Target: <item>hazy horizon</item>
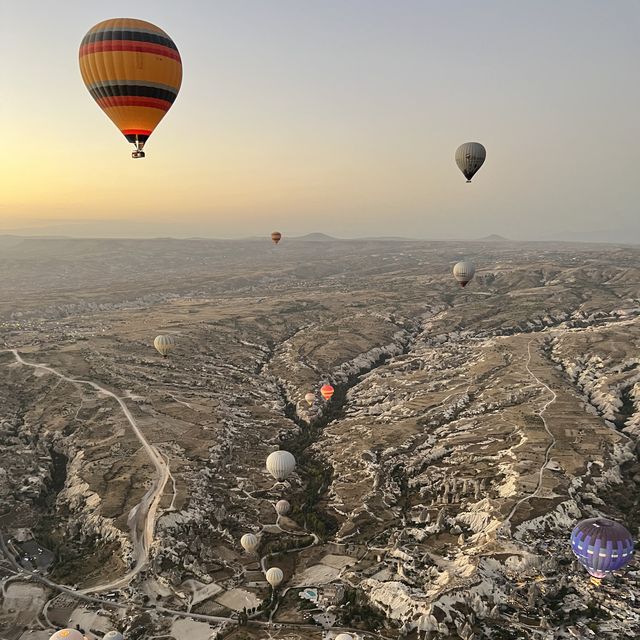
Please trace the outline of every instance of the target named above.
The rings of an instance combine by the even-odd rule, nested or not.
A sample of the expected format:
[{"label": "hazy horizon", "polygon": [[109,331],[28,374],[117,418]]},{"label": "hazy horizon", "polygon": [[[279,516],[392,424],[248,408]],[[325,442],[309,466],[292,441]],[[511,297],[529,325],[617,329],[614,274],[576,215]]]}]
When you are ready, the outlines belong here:
[{"label": "hazy horizon", "polygon": [[[108,6],[74,0],[60,6],[26,1],[2,7],[3,53],[13,63],[5,70],[8,93],[0,106],[1,160],[0,233],[105,237],[240,237],[264,235],[277,228],[289,237],[319,230],[338,237],[399,236],[429,239],[473,239],[496,233],[515,240],[569,237],[640,242],[635,187],[636,106],[640,103],[640,89],[634,81],[639,52],[640,4],[628,0],[611,5],[588,0],[557,3],[463,2],[455,6],[407,0],[401,8],[381,1],[303,5],[289,0],[271,6],[255,1],[207,3],[128,2],[115,0]],[[174,38],[184,63],[184,80],[177,102],[149,141],[146,160],[131,161],[129,145],[88,95],[78,71],[77,50],[82,37],[97,21],[118,15],[139,17],[158,24]],[[469,186],[454,164],[454,148],[468,140],[478,140],[487,147],[487,162]]]}]

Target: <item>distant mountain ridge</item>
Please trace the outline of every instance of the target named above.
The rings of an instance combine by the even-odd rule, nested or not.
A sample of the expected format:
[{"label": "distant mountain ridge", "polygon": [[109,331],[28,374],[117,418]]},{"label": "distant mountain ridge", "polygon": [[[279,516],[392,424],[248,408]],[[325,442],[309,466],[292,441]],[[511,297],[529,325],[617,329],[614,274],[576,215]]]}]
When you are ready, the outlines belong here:
[{"label": "distant mountain ridge", "polygon": [[339,239],[320,232],[314,232],[301,236],[296,236],[289,238],[292,239],[305,241],[322,242],[326,242],[335,241],[339,240]]},{"label": "distant mountain ridge", "polygon": [[486,236],[479,239],[480,241],[487,242],[511,242],[513,241],[509,239],[502,236],[498,234],[491,234]]}]

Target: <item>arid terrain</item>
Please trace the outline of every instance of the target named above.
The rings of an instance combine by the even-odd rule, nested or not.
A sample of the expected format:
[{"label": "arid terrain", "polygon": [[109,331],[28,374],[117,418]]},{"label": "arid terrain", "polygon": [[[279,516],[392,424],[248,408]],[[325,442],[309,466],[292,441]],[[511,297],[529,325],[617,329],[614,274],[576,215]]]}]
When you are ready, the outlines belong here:
[{"label": "arid terrain", "polygon": [[[602,514],[622,522],[638,540],[640,519],[640,248],[622,245],[378,240],[339,241],[316,235],[272,245],[269,240],[93,240],[0,238],[0,459],[1,639],[43,639],[62,625],[80,626],[90,640],[116,628],[128,639],[328,639],[341,632],[361,638],[543,639],[640,637],[640,564],[637,560],[596,587],[571,553],[568,536],[578,520]],[[264,467],[267,455],[280,448],[294,453],[297,469],[283,482],[275,482]],[[452,265],[465,257],[477,264],[476,278],[463,290],[451,276]],[[177,348],[165,359],[152,348],[156,334],[173,335]],[[275,565],[285,578],[273,595],[263,572]],[[238,542],[249,531],[260,537],[257,551],[247,555]],[[325,382],[335,386],[334,398],[325,403],[318,390]],[[291,502],[291,512],[278,516],[273,505],[282,498]],[[303,399],[309,391],[317,395],[311,407]]]}]

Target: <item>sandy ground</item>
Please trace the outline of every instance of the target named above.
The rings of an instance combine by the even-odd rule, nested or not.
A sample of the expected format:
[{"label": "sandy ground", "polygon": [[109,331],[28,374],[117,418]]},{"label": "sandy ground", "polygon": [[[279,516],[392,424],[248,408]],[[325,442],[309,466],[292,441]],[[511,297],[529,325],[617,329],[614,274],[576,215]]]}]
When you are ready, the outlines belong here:
[{"label": "sandy ground", "polygon": [[216,602],[236,611],[242,611],[245,606],[248,609],[259,606],[262,600],[252,593],[242,589],[233,589],[226,592],[216,599]]},{"label": "sandy ground", "polygon": [[170,633],[178,640],[188,639],[189,640],[210,640],[215,632],[215,628],[206,623],[196,621],[179,619],[173,622]]},{"label": "sandy ground", "polygon": [[356,561],[353,557],[329,554],[322,558],[321,564],[334,568],[339,569],[356,564]]},{"label": "sandy ground", "polygon": [[[68,626],[71,627],[78,625],[85,631],[85,634],[89,640],[93,640],[93,638],[102,638],[102,636],[113,628],[112,622],[107,618],[99,615],[97,611],[87,609],[83,607],[79,607],[73,611],[69,619]],[[90,632],[91,629],[97,631],[101,635],[96,635]]]},{"label": "sandy ground", "polygon": [[45,591],[41,586],[15,582],[8,585],[6,592],[6,596],[3,603],[4,610],[12,609],[25,611],[28,610],[39,612],[46,601]]},{"label": "sandy ground", "polygon": [[19,640],[49,640],[51,635],[51,631],[41,630],[35,631],[26,631],[20,636]]}]

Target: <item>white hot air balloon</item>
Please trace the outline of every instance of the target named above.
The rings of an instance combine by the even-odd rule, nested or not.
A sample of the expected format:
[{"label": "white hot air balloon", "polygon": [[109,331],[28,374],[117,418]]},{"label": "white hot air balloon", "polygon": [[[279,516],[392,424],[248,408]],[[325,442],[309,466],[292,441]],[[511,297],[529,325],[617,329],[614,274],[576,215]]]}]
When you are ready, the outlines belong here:
[{"label": "white hot air balloon", "polygon": [[281,481],[285,480],[295,468],[296,462],[294,457],[289,451],[279,450],[271,453],[267,458],[266,463],[266,467],[268,471],[276,480]]},{"label": "white hot air balloon", "polygon": [[266,580],[271,586],[274,589],[279,586],[282,582],[284,577],[282,570],[276,567],[271,567],[273,568],[268,569],[265,575]]},{"label": "white hot air balloon", "polygon": [[164,357],[165,357],[175,348],[176,342],[173,336],[167,335],[158,335],[154,340],[154,346],[159,353]]},{"label": "white hot air balloon", "polygon": [[305,394],[304,398],[308,405],[312,406],[315,400],[315,394],[311,392],[310,392],[306,394]]},{"label": "white hot air balloon", "polygon": [[466,178],[469,184],[473,177],[483,164],[486,158],[486,150],[484,146],[477,142],[470,142],[462,144],[458,147],[455,153],[455,160],[457,165]]},{"label": "white hot air balloon", "polygon": [[103,637],[103,640],[124,640],[124,639],[123,635],[119,632],[114,630],[115,631],[110,631],[106,633]]},{"label": "white hot air balloon", "polygon": [[339,633],[335,638],[335,640],[353,640],[353,638],[350,634],[344,633]]},{"label": "white hot air balloon", "polygon": [[243,548],[249,553],[253,553],[257,549],[259,542],[257,536],[251,533],[247,533],[242,536],[240,541]]},{"label": "white hot air balloon", "polygon": [[50,640],[86,640],[85,636],[79,631],[75,629],[66,628],[58,631],[51,635]]},{"label": "white hot air balloon", "polygon": [[457,263],[456,263],[453,269],[453,274],[455,278],[462,287],[464,287],[471,281],[474,276],[475,272],[475,266],[472,262],[468,261],[462,261]]},{"label": "white hot air balloon", "polygon": [[279,500],[275,505],[276,513],[280,516],[285,515],[289,512],[291,507],[289,502],[286,500]]}]

